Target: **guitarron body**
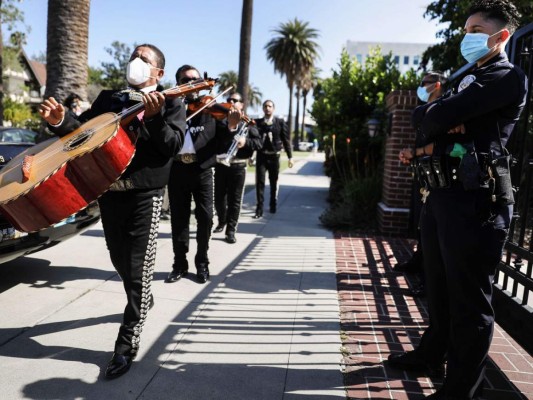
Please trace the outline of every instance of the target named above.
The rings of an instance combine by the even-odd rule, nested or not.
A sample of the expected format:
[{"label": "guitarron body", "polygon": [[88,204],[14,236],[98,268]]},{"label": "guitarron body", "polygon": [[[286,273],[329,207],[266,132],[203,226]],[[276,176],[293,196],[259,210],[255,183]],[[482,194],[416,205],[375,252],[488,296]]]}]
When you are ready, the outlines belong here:
[{"label": "guitarron body", "polygon": [[38,231],[58,222],[81,210],[104,193],[118,179],[128,166],[135,153],[135,136],[127,133],[120,125],[120,120],[115,113],[106,113],[92,119],[64,137],[53,138],[31,147],[11,160],[0,172],[0,210],[16,229],[25,232]]}]

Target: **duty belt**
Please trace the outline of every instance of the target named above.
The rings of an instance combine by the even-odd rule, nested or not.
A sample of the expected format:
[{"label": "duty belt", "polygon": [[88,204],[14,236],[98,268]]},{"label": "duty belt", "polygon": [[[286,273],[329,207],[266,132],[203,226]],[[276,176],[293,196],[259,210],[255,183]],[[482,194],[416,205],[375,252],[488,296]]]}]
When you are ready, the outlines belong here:
[{"label": "duty belt", "polygon": [[422,187],[433,188],[448,188],[459,181],[459,169],[460,159],[458,158],[446,156],[426,156],[417,159],[416,167],[416,174]]},{"label": "duty belt", "polygon": [[179,154],[175,156],[175,160],[185,164],[189,164],[197,161],[197,155],[193,153],[187,153],[185,154]]},{"label": "duty belt", "polygon": [[126,191],[128,190],[135,189],[135,187],[131,179],[127,178],[125,179],[120,179],[116,181],[110,186],[109,190],[112,191]]}]

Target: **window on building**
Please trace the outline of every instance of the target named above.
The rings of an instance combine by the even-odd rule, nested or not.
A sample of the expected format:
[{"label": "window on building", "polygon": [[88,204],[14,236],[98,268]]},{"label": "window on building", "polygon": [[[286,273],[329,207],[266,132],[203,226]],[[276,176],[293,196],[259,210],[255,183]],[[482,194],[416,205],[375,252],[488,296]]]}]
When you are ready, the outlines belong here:
[{"label": "window on building", "polygon": [[399,65],[400,60],[399,56],[394,56],[394,63],[398,65]]},{"label": "window on building", "polygon": [[418,65],[420,61],[420,57],[418,56],[414,56],[413,59],[413,63],[414,65]]},{"label": "window on building", "polygon": [[363,63],[363,59],[362,54],[356,54],[356,58],[358,62],[358,63],[362,64]]},{"label": "window on building", "polygon": [[404,56],[403,64],[406,65],[410,64],[409,63],[409,56]]}]

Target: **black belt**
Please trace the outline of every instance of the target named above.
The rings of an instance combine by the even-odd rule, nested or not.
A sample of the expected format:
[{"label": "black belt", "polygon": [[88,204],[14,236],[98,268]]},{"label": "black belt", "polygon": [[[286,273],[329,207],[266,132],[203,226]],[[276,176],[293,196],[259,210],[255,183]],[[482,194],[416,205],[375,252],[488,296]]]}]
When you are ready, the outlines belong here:
[{"label": "black belt", "polygon": [[281,153],[278,151],[261,151],[262,154],[269,155],[277,155]]},{"label": "black belt", "polygon": [[433,189],[438,188],[448,188],[459,182],[459,168],[461,160],[460,158],[445,156],[426,156],[417,158],[415,169],[417,176],[422,186]]}]

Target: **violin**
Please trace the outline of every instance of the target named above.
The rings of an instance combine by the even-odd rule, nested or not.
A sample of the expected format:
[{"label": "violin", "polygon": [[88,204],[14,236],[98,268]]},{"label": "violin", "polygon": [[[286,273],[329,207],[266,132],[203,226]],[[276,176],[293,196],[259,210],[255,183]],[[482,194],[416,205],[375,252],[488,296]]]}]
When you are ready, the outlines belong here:
[{"label": "violin", "polygon": [[[233,106],[232,103],[227,102],[225,103],[217,103],[214,97],[206,95],[197,101],[188,104],[188,108],[193,114],[199,112],[206,113],[212,116],[217,120],[221,120],[227,117],[229,112]],[[241,114],[241,120],[247,124],[255,124],[255,121],[244,114]]]}]

